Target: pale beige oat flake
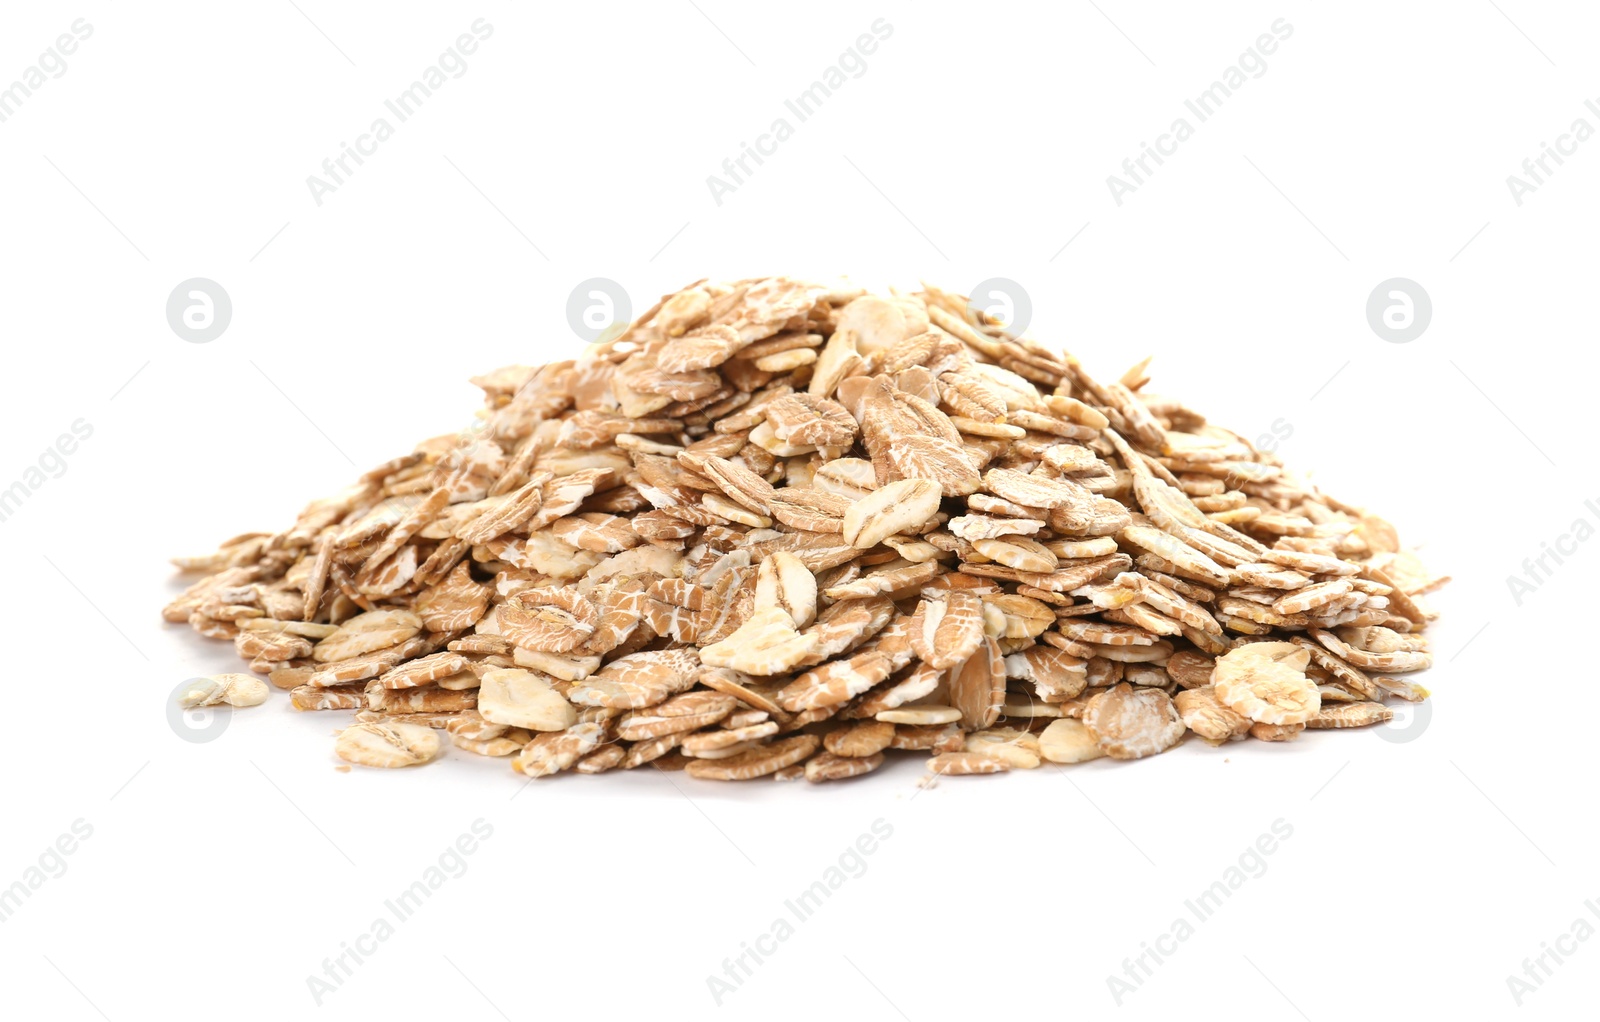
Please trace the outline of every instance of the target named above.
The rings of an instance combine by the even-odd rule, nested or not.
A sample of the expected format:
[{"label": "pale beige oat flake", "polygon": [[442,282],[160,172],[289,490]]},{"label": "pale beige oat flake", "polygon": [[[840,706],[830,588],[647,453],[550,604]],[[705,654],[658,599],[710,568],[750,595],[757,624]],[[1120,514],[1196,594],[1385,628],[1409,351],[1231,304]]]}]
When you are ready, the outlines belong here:
[{"label": "pale beige oat flake", "polygon": [[1063,718],[1051,722],[1039,736],[1039,750],[1041,757],[1053,763],[1072,764],[1090,761],[1105,756],[1095,735],[1080,720]]},{"label": "pale beige oat flake", "polygon": [[1212,682],[1217,698],[1228,707],[1256,722],[1278,725],[1303,724],[1319,710],[1320,700],[1315,683],[1305,674],[1311,658],[1308,651],[1288,642],[1258,642],[1239,647],[1218,659],[1212,675]]},{"label": "pale beige oat flake", "polygon": [[351,764],[388,768],[412,766],[428,762],[438,754],[442,743],[432,728],[398,722],[357,723],[341,731],[335,745],[336,755]]},{"label": "pale beige oat flake", "polygon": [[1100,748],[1109,756],[1116,759],[1136,759],[1166,751],[1179,741],[1185,732],[1185,726],[1170,698],[1162,690],[1134,689],[1124,682],[1090,699],[1084,710],[1083,723],[1095,736]]},{"label": "pale beige oat flake", "polygon": [[198,708],[225,705],[236,707],[247,707],[259,705],[267,699],[269,691],[268,685],[259,679],[247,674],[232,673],[194,679],[179,696],[179,704],[186,708]]}]

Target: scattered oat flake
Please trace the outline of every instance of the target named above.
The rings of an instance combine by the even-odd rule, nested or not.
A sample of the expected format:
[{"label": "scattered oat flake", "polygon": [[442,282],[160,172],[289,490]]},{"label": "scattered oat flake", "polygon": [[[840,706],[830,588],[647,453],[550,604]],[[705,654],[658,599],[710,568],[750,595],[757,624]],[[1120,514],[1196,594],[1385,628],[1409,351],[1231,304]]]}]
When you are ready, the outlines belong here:
[{"label": "scattered oat flake", "polygon": [[412,724],[395,722],[357,723],[341,731],[335,745],[336,754],[345,761],[358,765],[389,768],[411,766],[428,762],[437,755],[441,747],[440,739],[433,729]]}]

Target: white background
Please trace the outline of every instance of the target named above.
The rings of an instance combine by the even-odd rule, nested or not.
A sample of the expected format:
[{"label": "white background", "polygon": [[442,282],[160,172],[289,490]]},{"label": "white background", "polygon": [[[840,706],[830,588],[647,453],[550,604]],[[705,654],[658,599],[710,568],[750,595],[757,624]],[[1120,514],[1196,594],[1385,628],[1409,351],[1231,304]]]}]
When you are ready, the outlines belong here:
[{"label": "white background", "polygon": [[[94,35],[0,126],[0,331],[7,357],[0,487],[11,484],[79,417],[94,434],[0,529],[8,655],[0,886],[9,885],[80,817],[94,832],[0,930],[0,992],[9,1018],[454,1017],[850,1018],[1395,1016],[1568,1018],[1593,1010],[1600,941],[1589,940],[1517,1008],[1505,982],[1600,899],[1593,852],[1590,543],[1517,605],[1505,581],[1600,498],[1592,461],[1594,237],[1600,140],[1591,140],[1517,206],[1504,181],[1600,97],[1593,10],[1528,0],[1443,5],[1238,3],[1219,14],[1180,4],[742,5],[716,0],[625,5],[258,3],[8,5],[0,38],[0,85],[19,74],[80,16]],[[453,752],[419,771],[337,773],[330,735],[341,716],[294,714],[280,692],[208,745],[183,742],[168,728],[164,701],[185,677],[239,668],[231,648],[158,620],[177,583],[164,558],[290,522],[301,506],[424,438],[464,426],[479,399],[469,374],[574,355],[564,304],[577,281],[603,275],[628,288],[636,312],[690,280],[768,273],[849,277],[871,286],[1019,281],[1033,298],[1033,336],[1067,346],[1103,377],[1153,353],[1156,392],[1177,394],[1241,433],[1293,426],[1279,453],[1341,498],[1374,506],[1457,581],[1440,594],[1431,722],[1411,741],[1311,732],[1292,744],[1185,745],[1157,759],[948,780],[920,792],[916,757],[853,784],[718,786],[652,770],[522,785],[506,764]],[[494,28],[467,65],[319,207],[305,184],[480,16]],[[705,182],[881,16],[894,32],[843,87],[719,207]],[[1116,205],[1105,182],[1281,17],[1294,34],[1143,186]],[[317,1009],[306,983],[480,817],[494,836]],[[706,984],[879,817],[894,829],[865,865],[718,1007]],[[1118,1008],[1106,985],[1279,818],[1293,837]],[[1416,342],[1389,344],[1367,327],[1367,293],[1392,276],[1414,278],[1432,295],[1433,323]],[[165,322],[168,292],[200,275],[231,293],[234,320],[216,342],[187,344]]]}]

